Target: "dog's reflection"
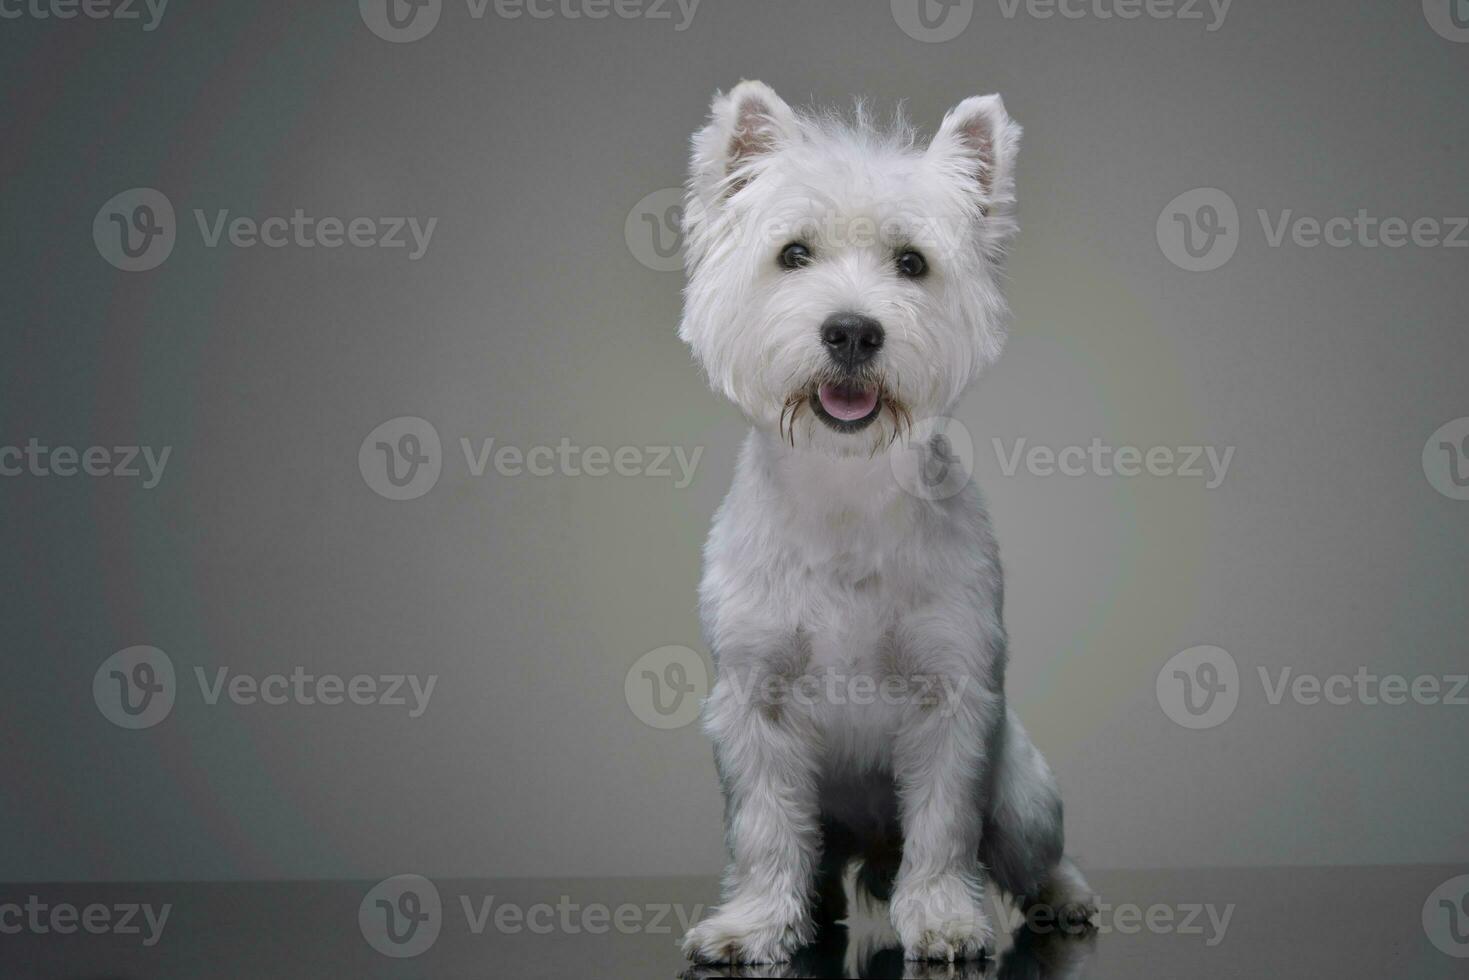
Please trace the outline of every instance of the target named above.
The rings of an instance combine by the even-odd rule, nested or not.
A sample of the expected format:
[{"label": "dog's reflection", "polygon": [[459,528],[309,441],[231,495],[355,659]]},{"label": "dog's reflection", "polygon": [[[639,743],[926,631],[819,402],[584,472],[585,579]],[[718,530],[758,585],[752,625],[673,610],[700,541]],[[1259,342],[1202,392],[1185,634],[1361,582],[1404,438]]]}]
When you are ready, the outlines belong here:
[{"label": "dog's reflection", "polygon": [[839,924],[823,926],[816,942],[797,953],[789,964],[734,966],[724,965],[692,966],[682,974],[682,980],[716,980],[720,978],[862,978],[904,980],[1079,980],[1084,974],[1085,965],[1094,947],[1094,930],[1078,935],[1055,931],[1040,934],[1022,926],[1011,935],[1011,946],[996,958],[957,964],[907,962],[892,930],[872,930],[860,925]]}]

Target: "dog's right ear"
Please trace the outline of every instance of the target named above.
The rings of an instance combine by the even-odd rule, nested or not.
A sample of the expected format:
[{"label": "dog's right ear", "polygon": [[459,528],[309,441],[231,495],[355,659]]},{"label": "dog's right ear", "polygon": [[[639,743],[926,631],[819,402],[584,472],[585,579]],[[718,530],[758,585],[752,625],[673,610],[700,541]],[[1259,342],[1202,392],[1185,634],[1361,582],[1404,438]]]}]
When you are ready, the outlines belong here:
[{"label": "dog's right ear", "polygon": [[793,110],[766,84],[749,80],[740,82],[730,93],[717,95],[712,105],[709,123],[694,136],[691,172],[692,188],[709,208],[735,193],[755,178],[772,154],[800,138],[799,122]]}]

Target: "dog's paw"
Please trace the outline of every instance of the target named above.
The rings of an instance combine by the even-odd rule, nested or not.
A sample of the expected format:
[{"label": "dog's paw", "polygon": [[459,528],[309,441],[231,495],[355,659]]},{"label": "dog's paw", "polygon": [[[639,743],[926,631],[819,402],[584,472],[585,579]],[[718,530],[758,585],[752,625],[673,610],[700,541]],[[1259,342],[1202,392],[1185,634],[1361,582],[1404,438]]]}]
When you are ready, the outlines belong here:
[{"label": "dog's paw", "polygon": [[1068,931],[1084,930],[1090,928],[1099,912],[1099,907],[1094,897],[1063,901],[1056,909],[1057,921]]},{"label": "dog's paw", "polygon": [[954,962],[979,959],[995,948],[993,931],[979,895],[978,884],[955,873],[910,884],[900,884],[892,899],[892,919],[907,960]]},{"label": "dog's paw", "polygon": [[984,980],[988,977],[993,978],[988,960],[973,959],[968,961],[938,962],[911,960],[904,961],[901,975],[903,980]]},{"label": "dog's paw", "polygon": [[1075,934],[1089,930],[1099,911],[1098,898],[1074,864],[1068,859],[1063,859],[1053,870],[1050,879],[1033,905],[1026,909],[1027,921],[1034,921],[1034,916],[1039,915],[1068,934]]},{"label": "dog's paw", "polygon": [[763,913],[728,909],[715,911],[712,915],[689,930],[683,941],[683,953],[695,962],[721,964],[778,964],[788,962],[796,951],[810,940],[809,929],[801,921]]}]

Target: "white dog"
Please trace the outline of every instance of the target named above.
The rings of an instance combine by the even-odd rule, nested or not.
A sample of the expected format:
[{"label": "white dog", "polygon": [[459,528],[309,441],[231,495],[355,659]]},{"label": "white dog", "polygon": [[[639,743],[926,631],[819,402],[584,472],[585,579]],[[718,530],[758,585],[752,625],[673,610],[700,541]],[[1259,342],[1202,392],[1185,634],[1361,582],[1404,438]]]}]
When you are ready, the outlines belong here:
[{"label": "white dog", "polygon": [[731,855],[722,905],[685,936],[686,954],[710,962],[782,962],[814,936],[817,920],[843,917],[842,874],[857,861],[865,890],[890,903],[892,923],[909,959],[956,961],[994,950],[981,888],[987,874],[1024,909],[1048,905],[1063,922],[1081,924],[1095,912],[1093,893],[1063,852],[1062,809],[1052,774],[1005,702],[1001,572],[991,526],[979,496],[943,438],[926,420],[944,417],[1003,347],[1008,309],[998,285],[1004,253],[1015,232],[1013,166],[1021,132],[996,96],[971,98],[950,112],[926,148],[903,123],[876,127],[859,107],[854,121],[795,112],[767,86],[747,81],[714,102],[710,123],[696,135],[685,220],[688,284],[681,332],[716,390],[735,402],[754,425],[707,544],[700,610],[718,674],[704,712],[726,798],[726,836]]}]

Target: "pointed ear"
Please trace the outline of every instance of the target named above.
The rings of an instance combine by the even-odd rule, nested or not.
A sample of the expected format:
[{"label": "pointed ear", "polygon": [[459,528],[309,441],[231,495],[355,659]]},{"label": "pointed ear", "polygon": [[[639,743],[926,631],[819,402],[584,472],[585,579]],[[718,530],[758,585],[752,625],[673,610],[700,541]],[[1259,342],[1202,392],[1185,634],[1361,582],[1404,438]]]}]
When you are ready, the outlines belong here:
[{"label": "pointed ear", "polygon": [[783,147],[799,139],[800,131],[796,114],[770,87],[759,81],[743,81],[729,93],[717,95],[712,105],[709,123],[695,135],[691,177],[694,189],[709,206],[736,192],[756,176],[763,161]]},{"label": "pointed ear", "polygon": [[985,202],[1005,203],[1014,199],[1014,165],[1023,129],[1009,117],[999,94],[967,98],[947,114],[929,149],[930,156],[943,157],[957,165],[964,176],[974,181]]}]

